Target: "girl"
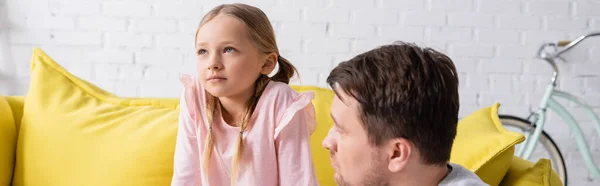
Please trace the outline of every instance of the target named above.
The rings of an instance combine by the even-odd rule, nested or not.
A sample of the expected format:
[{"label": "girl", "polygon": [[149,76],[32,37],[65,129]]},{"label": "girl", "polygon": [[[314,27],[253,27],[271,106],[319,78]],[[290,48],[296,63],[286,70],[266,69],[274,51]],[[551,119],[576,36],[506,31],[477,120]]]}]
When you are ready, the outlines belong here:
[{"label": "girl", "polygon": [[[311,101],[314,97],[313,92],[298,94],[287,85],[296,68],[279,54],[273,29],[266,15],[258,8],[242,4],[227,4],[214,7],[202,20],[196,32],[195,42],[197,54],[198,78],[182,75],[181,80],[184,86],[184,92],[181,98],[179,125],[175,152],[172,185],[194,185],[215,186],[240,185],[256,186],[299,185],[303,186],[318,185],[311,155],[309,137],[316,125],[314,109]],[[268,76],[278,63],[279,69],[273,77]]]}]

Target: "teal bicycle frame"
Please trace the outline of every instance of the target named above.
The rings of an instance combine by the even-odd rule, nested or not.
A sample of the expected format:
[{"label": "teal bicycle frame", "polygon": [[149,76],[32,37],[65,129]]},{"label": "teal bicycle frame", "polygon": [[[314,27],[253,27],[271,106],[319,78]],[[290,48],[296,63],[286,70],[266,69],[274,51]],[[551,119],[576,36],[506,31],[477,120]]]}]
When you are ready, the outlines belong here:
[{"label": "teal bicycle frame", "polygon": [[[559,103],[553,98],[557,97],[562,98],[575,103],[584,109],[585,113],[593,120],[597,132],[600,137],[600,120],[591,107],[583,100],[571,94],[556,89],[556,82],[558,75],[558,69],[554,60],[560,56],[560,55],[573,47],[587,37],[596,36],[600,36],[600,32],[582,36],[571,42],[567,41],[563,41],[556,43],[545,44],[540,50],[541,57],[553,66],[554,71],[552,81],[546,88],[546,90],[542,98],[538,109],[527,118],[533,125],[534,130],[532,135],[529,128],[525,134],[526,139],[518,150],[516,155],[525,159],[529,159],[537,144],[537,141],[543,130],[545,124],[547,107],[549,108],[559,115],[567,124],[574,135],[582,156],[587,167],[597,180],[600,180],[600,169],[594,161],[584,135],[579,126],[579,124],[565,107]],[[555,53],[542,53],[543,48],[548,46],[565,46],[565,48]]]}]

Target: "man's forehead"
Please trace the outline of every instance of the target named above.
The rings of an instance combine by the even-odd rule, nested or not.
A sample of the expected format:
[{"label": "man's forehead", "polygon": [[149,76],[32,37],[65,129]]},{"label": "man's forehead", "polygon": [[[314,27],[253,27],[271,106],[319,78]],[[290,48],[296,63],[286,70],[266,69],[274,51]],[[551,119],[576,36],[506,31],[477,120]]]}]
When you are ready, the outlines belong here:
[{"label": "man's forehead", "polygon": [[353,131],[357,130],[363,127],[360,127],[359,102],[353,97],[346,93],[343,89],[336,86],[333,90],[337,93],[335,94],[331,109],[331,114],[336,126],[341,128],[344,131],[351,133],[354,133],[348,131]]},{"label": "man's forehead", "polygon": [[334,86],[335,98],[336,98],[342,102],[345,106],[350,107],[355,106],[357,102],[353,97],[349,95],[337,84]]},{"label": "man's forehead", "polygon": [[334,96],[333,102],[331,108],[331,112],[335,117],[339,117],[340,120],[347,119],[348,115],[358,113],[359,108],[356,99],[346,93],[345,93],[343,89],[334,89],[336,93]]}]

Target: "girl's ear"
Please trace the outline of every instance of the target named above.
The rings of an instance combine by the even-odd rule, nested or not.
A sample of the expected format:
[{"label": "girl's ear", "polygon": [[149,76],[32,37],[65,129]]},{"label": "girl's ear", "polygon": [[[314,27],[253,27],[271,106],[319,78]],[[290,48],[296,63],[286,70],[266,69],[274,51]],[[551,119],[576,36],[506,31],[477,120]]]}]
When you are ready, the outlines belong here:
[{"label": "girl's ear", "polygon": [[278,54],[274,52],[272,53],[267,54],[265,61],[263,64],[261,71],[261,74],[265,75],[269,75],[274,69],[276,65],[278,62]]}]

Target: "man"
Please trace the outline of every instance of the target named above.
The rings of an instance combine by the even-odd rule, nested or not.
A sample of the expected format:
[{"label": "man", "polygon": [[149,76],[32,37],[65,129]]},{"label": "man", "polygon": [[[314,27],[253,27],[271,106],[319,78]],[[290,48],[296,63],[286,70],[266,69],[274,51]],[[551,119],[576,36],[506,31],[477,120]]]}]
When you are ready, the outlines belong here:
[{"label": "man", "polygon": [[327,79],[328,84],[333,88],[336,94],[331,107],[331,114],[335,123],[322,145],[330,151],[332,164],[336,172],[335,179],[339,186],[350,186],[381,185],[432,186],[436,185],[479,186],[487,185],[474,174],[460,165],[449,163],[450,153],[455,136],[458,119],[459,102],[457,73],[454,64],[448,56],[429,48],[421,48],[412,44],[399,43],[380,47],[362,54],[340,64],[332,71]]}]

